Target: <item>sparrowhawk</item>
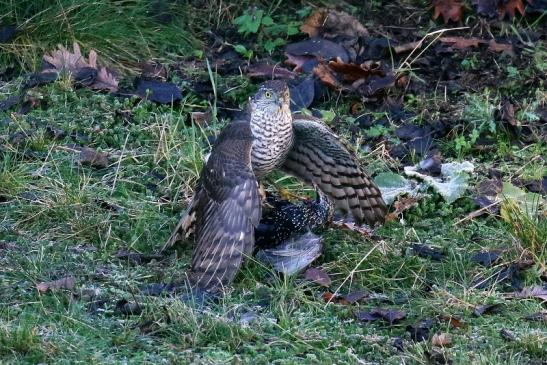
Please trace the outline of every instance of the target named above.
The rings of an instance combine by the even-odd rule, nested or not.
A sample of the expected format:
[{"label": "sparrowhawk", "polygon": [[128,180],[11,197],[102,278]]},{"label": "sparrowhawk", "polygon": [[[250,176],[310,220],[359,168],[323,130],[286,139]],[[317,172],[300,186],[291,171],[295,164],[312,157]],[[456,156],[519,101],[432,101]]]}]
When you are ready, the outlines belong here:
[{"label": "sparrowhawk", "polygon": [[358,223],[366,222],[371,225],[384,220],[387,208],[376,185],[371,181],[356,158],[321,120],[299,114],[291,114],[289,90],[285,82],[273,80],[262,85],[249,103],[248,117],[233,121],[225,127],[213,145],[210,156],[201,172],[193,200],[165,245],[164,249],[194,232],[196,243],[188,276],[191,286],[207,292],[215,292],[232,282],[245,257],[252,254],[254,245],[254,231],[261,219],[261,197],[259,191],[259,180],[275,169],[280,169],[309,184],[313,184],[332,199],[337,208],[351,214]]}]

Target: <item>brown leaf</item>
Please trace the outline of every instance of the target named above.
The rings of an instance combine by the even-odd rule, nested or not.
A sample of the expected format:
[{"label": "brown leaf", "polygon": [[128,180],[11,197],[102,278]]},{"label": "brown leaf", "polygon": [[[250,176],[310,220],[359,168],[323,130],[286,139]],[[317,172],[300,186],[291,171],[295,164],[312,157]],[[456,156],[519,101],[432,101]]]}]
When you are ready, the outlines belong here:
[{"label": "brown leaf", "polygon": [[476,316],[480,316],[484,314],[492,314],[499,313],[502,309],[504,304],[498,303],[494,304],[492,304],[482,305],[476,306],[473,313]]},{"label": "brown leaf", "polygon": [[351,304],[343,297],[339,295],[335,295],[334,293],[330,292],[326,292],[324,293],[323,293],[322,297],[325,303],[331,303],[343,305],[347,305]]},{"label": "brown leaf", "polygon": [[368,293],[365,291],[357,291],[347,294],[344,298],[346,302],[347,300],[348,304],[353,304],[362,300],[368,297]]},{"label": "brown leaf", "polygon": [[461,321],[462,320],[458,318],[451,315],[441,315],[440,317],[439,315],[439,320],[446,322],[452,327],[455,328],[463,328],[465,327],[465,323]]},{"label": "brown leaf", "polygon": [[[43,59],[52,66],[58,72],[67,71],[72,75],[78,75],[82,70],[89,69],[94,69],[97,73],[95,78],[89,85],[92,89],[108,90],[112,92],[117,91],[118,87],[118,83],[113,74],[104,67],[99,67],[97,61],[97,53],[93,50],[90,51],[88,61],[82,54],[78,43],[74,41],[73,46],[73,53],[59,44],[58,49],[49,54],[44,55]],[[51,67],[46,67],[40,72],[45,73],[51,73]]]},{"label": "brown leaf", "polygon": [[419,48],[423,45],[423,41],[421,40],[419,41],[415,41],[398,45],[394,47],[395,54],[396,53],[401,53],[411,51],[417,48]]},{"label": "brown leaf", "polygon": [[82,165],[86,165],[99,168],[103,168],[107,167],[109,163],[108,158],[108,153],[99,152],[92,148],[86,147],[81,150],[80,155],[80,162]]},{"label": "brown leaf", "polygon": [[480,43],[481,44],[488,42],[482,39],[478,38],[471,37],[473,38],[455,37],[440,37],[439,39],[441,42],[450,44],[452,48],[453,47],[459,49],[463,49],[471,47],[478,47]]},{"label": "brown leaf", "polygon": [[509,55],[513,58],[515,56],[514,49],[512,45],[512,44],[501,43],[497,43],[493,38],[492,40],[490,40],[488,44],[489,44],[488,50],[492,51],[497,53],[502,52]]},{"label": "brown leaf", "polygon": [[248,68],[247,73],[250,77],[256,78],[277,79],[291,79],[295,77],[295,73],[287,69],[278,65],[274,65],[262,63],[252,65]]},{"label": "brown leaf", "polygon": [[417,205],[418,201],[418,199],[413,197],[400,197],[394,204],[395,210],[387,215],[386,217],[386,221],[392,221],[396,220],[399,215],[403,212]]},{"label": "brown leaf", "polygon": [[339,90],[346,89],[336,78],[331,70],[327,65],[323,64],[319,64],[313,69],[313,73],[324,83],[328,86]]},{"label": "brown leaf", "polygon": [[285,53],[287,58],[284,63],[288,65],[294,65],[293,72],[309,72],[308,68],[312,70],[318,64],[318,60],[314,56],[306,55],[296,55],[289,53]]},{"label": "brown leaf", "polygon": [[338,60],[329,62],[329,67],[336,72],[342,75],[345,81],[353,82],[360,79],[365,78],[372,75],[384,76],[384,73],[381,69],[380,64],[372,62],[367,62],[360,65],[355,64],[351,63],[343,63],[340,59],[336,59]]},{"label": "brown leaf", "polygon": [[516,341],[517,339],[516,335],[511,331],[507,329],[504,328],[500,330],[500,335],[504,340],[511,341]]},{"label": "brown leaf", "polygon": [[521,15],[525,15],[525,9],[524,4],[522,0],[509,0],[505,1],[499,1],[498,7],[498,11],[500,19],[503,19],[507,14],[511,18],[515,17],[515,13],[518,9],[518,11]]},{"label": "brown leaf", "polygon": [[547,302],[547,287],[537,286],[533,286],[531,287],[527,287],[518,292],[510,293],[508,297],[511,298],[534,298],[539,299],[545,302]]},{"label": "brown leaf", "polygon": [[329,38],[335,38],[340,36],[353,37],[364,37],[368,36],[368,32],[364,26],[354,17],[344,12],[324,8],[320,8],[311,14],[300,28],[301,31],[308,34],[312,38],[318,37]]},{"label": "brown leaf", "polygon": [[308,268],[304,274],[305,279],[306,279],[320,285],[327,287],[331,285],[332,281],[328,274],[324,271],[321,269],[315,268],[311,267],[313,268]]},{"label": "brown leaf", "polygon": [[463,15],[463,3],[459,0],[433,0],[433,4],[434,10],[433,19],[437,19],[441,14],[445,24],[451,20],[457,22],[461,20]]},{"label": "brown leaf", "polygon": [[325,18],[327,11],[326,9],[318,9],[311,14],[304,22],[300,28],[300,31],[308,34],[310,38],[314,38],[319,36],[323,22]]},{"label": "brown leaf", "polygon": [[533,313],[524,317],[525,320],[529,321],[533,321],[546,322],[547,324],[547,311],[543,311],[539,312]]},{"label": "brown leaf", "polygon": [[204,127],[208,126],[209,124],[212,120],[212,112],[210,111],[203,112],[199,112],[195,111],[197,112],[192,112],[190,113],[191,117],[191,120],[192,124]]},{"label": "brown leaf", "polygon": [[501,119],[509,124],[513,126],[517,126],[518,122],[515,117],[515,111],[514,106],[511,102],[507,101],[505,101],[502,106],[501,115],[502,113]]},{"label": "brown leaf", "polygon": [[49,290],[65,289],[66,290],[73,290],[75,286],[75,278],[71,276],[67,276],[57,280],[46,282],[41,282],[36,285],[36,289],[41,293],[45,293]]},{"label": "brown leaf", "polygon": [[390,310],[379,308],[377,308],[370,311],[360,311],[356,313],[356,316],[359,320],[368,322],[371,321],[375,321],[381,319],[393,324],[401,320],[405,319],[407,315],[404,311],[396,310]]},{"label": "brown leaf", "polygon": [[431,340],[433,346],[443,347],[447,347],[451,345],[451,339],[449,335],[445,333],[438,333],[434,334]]}]

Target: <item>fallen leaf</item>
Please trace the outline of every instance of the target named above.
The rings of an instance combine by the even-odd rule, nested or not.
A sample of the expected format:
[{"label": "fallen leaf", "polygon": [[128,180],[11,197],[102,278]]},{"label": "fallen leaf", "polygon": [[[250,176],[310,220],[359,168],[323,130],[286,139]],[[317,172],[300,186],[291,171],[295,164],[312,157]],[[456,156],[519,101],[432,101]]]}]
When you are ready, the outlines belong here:
[{"label": "fallen leaf", "polygon": [[431,259],[435,261],[440,261],[445,260],[446,256],[439,248],[435,248],[422,244],[413,244],[411,247],[414,254],[421,257]]},{"label": "fallen leaf", "polygon": [[500,330],[500,335],[504,340],[511,341],[516,341],[517,339],[516,335],[511,331],[507,329],[504,328]]},{"label": "fallen leaf", "polygon": [[488,50],[498,53],[501,52],[505,53],[513,57],[515,56],[514,49],[512,44],[504,43],[499,43],[492,39],[488,43]]},{"label": "fallen leaf", "polygon": [[356,313],[357,319],[367,322],[379,320],[387,321],[391,325],[402,320],[406,318],[407,314],[403,311],[397,310],[388,310],[380,308],[377,308],[370,311],[360,311]]},{"label": "fallen leaf", "polygon": [[332,88],[340,90],[346,89],[337,79],[334,75],[332,70],[328,66],[324,64],[319,64],[313,69],[313,73],[326,85]]},{"label": "fallen leaf", "polygon": [[197,125],[203,127],[208,127],[212,120],[212,112],[209,110],[205,112],[200,112],[196,111],[190,113],[191,119],[191,121],[193,125]]},{"label": "fallen leaf", "polygon": [[372,62],[367,62],[359,65],[352,63],[345,63],[338,59],[337,60],[329,62],[328,66],[337,73],[341,74],[344,80],[350,82],[354,82],[361,79],[374,75],[383,76],[385,75],[381,68],[380,64]]},{"label": "fallen leaf", "polygon": [[498,15],[498,4],[501,0],[475,0],[474,2],[476,3],[477,9],[477,13],[482,16],[484,17],[491,18],[496,18]]},{"label": "fallen leaf", "polygon": [[479,194],[488,196],[492,196],[492,197],[497,195],[501,192],[503,187],[503,183],[501,179],[486,179],[488,180],[481,181],[479,185],[477,191],[478,189]]},{"label": "fallen leaf", "polygon": [[430,330],[434,323],[434,321],[430,319],[426,319],[428,320],[423,320],[411,325],[406,326],[406,331],[410,333],[411,339],[416,342],[420,342],[424,341],[428,339]]},{"label": "fallen leaf", "polygon": [[528,287],[524,288],[520,291],[512,293],[511,293],[507,296],[510,298],[534,298],[539,299],[544,302],[547,302],[547,287],[537,286],[531,286],[533,287]]},{"label": "fallen leaf", "polygon": [[140,78],[137,81],[137,87],[136,94],[142,98],[145,99],[162,104],[169,104],[182,100],[182,95],[181,90],[174,84],[170,82],[166,82],[153,80],[147,80]]},{"label": "fallen leaf", "polygon": [[511,18],[515,17],[516,10],[522,15],[525,16],[525,8],[524,4],[522,0],[503,0],[498,2],[498,8],[499,18],[502,19],[507,15]]},{"label": "fallen leaf", "polygon": [[546,322],[547,324],[547,311],[543,311],[539,312],[533,313],[524,317],[525,320],[532,321]]},{"label": "fallen leaf", "polygon": [[445,333],[437,333],[435,334],[434,334],[431,340],[431,342],[433,346],[444,347],[449,347],[451,344],[451,339],[449,335]]},{"label": "fallen leaf", "polygon": [[291,101],[291,111],[297,111],[302,109],[307,108],[311,105],[314,100],[315,96],[315,81],[312,77],[308,77],[295,85],[289,83],[289,89]]},{"label": "fallen leaf", "polygon": [[319,61],[316,57],[307,55],[298,56],[288,53],[284,53],[287,58],[284,63],[290,65],[294,65],[293,72],[303,72],[308,73],[312,71],[319,63]]},{"label": "fallen leaf", "polygon": [[443,43],[447,43],[451,45],[449,46],[459,49],[463,49],[471,47],[478,47],[480,44],[487,43],[485,40],[477,38],[452,37],[440,37],[439,40]]},{"label": "fallen leaf", "polygon": [[423,41],[421,40],[419,41],[415,41],[398,45],[394,47],[395,54],[396,53],[401,53],[411,51],[415,49],[419,48],[423,45]]},{"label": "fallen leaf", "polygon": [[286,53],[297,56],[312,56],[321,60],[328,61],[339,58],[345,63],[349,62],[349,56],[347,51],[342,45],[326,39],[318,38],[305,40],[299,42],[288,44],[285,49]]},{"label": "fallen leaf", "polygon": [[109,165],[108,157],[108,153],[99,152],[93,148],[85,147],[80,152],[80,156],[79,160],[82,165],[86,165],[98,168],[105,168]]},{"label": "fallen leaf", "polygon": [[419,162],[419,171],[427,174],[431,176],[438,176],[441,174],[442,158],[442,154],[438,151],[432,151],[425,159]]},{"label": "fallen leaf", "polygon": [[344,297],[340,295],[335,295],[334,293],[330,292],[326,292],[322,294],[322,297],[325,303],[331,303],[343,305],[347,305],[351,304]]},{"label": "fallen leaf", "polygon": [[471,261],[479,264],[483,266],[488,267],[493,266],[498,260],[500,256],[500,252],[498,251],[482,251],[477,253],[471,257]]},{"label": "fallen leaf", "polygon": [[163,255],[155,254],[144,254],[136,252],[133,252],[122,249],[115,254],[116,259],[125,260],[137,264],[147,263],[153,260],[160,260],[164,258]]},{"label": "fallen leaf", "polygon": [[97,53],[93,50],[90,51],[88,60],[83,56],[78,43],[74,42],[72,52],[60,45],[57,50],[43,56],[43,59],[52,67],[46,67],[40,72],[45,73],[51,73],[53,68],[57,73],[66,71],[70,73],[73,77],[77,76],[80,80],[78,81],[86,80],[84,84],[94,89],[103,90],[108,90],[114,93],[118,88],[118,82],[112,72],[103,67],[99,67],[97,59]]},{"label": "fallen leaf", "polygon": [[445,24],[451,20],[457,22],[461,20],[463,15],[463,3],[459,0],[433,0],[433,4],[434,10],[433,19],[437,19],[438,17],[442,15]]},{"label": "fallen leaf", "polygon": [[128,315],[138,315],[142,313],[142,307],[136,302],[129,302],[125,299],[122,299],[117,302],[115,307],[115,311],[117,314]]},{"label": "fallen leaf", "polygon": [[320,8],[312,13],[304,22],[300,29],[303,33],[307,33],[310,38],[320,37],[329,38],[336,38],[341,36],[350,37],[368,37],[368,32],[364,26],[354,17],[344,12],[334,10],[325,8]]},{"label": "fallen leaf", "polygon": [[278,65],[274,65],[263,63],[259,63],[250,66],[247,71],[247,75],[254,78],[265,79],[293,79],[295,76],[294,72],[287,69]]},{"label": "fallen leaf", "polygon": [[144,62],[139,62],[139,66],[141,70],[141,75],[146,78],[165,80],[167,77],[167,70],[165,66],[160,63],[152,61],[148,61]]},{"label": "fallen leaf", "polygon": [[358,291],[354,292],[347,294],[344,298],[349,304],[353,304],[358,302],[368,297],[368,293],[365,291]]},{"label": "fallen leaf", "polygon": [[460,319],[454,316],[450,315],[441,315],[440,317],[439,315],[439,320],[446,322],[452,327],[455,328],[463,328],[465,327],[465,323]]},{"label": "fallen leaf", "polygon": [[17,105],[23,100],[24,96],[24,95],[17,94],[9,97],[6,99],[0,101],[0,112],[6,111]]},{"label": "fallen leaf", "polygon": [[400,197],[393,205],[395,208],[395,210],[387,215],[386,218],[387,221],[392,221],[397,220],[398,216],[405,211],[417,205],[418,201],[419,201],[417,198],[413,197]]},{"label": "fallen leaf", "polygon": [[328,274],[324,271],[322,269],[316,268],[308,268],[304,274],[305,279],[306,279],[320,285],[327,287],[331,285],[332,281]]},{"label": "fallen leaf", "polygon": [[75,285],[75,278],[71,276],[67,276],[57,280],[46,282],[41,282],[36,285],[36,289],[41,293],[46,293],[47,291],[54,290],[62,289],[70,291],[74,289]]},{"label": "fallen leaf", "polygon": [[481,305],[475,307],[473,314],[476,316],[481,316],[484,314],[496,314],[500,312],[503,308],[503,304],[501,303],[497,303],[493,304]]},{"label": "fallen leaf", "polygon": [[404,342],[402,338],[401,337],[397,337],[393,339],[393,344],[392,342],[393,347],[395,347],[398,351],[403,352],[404,350]]}]

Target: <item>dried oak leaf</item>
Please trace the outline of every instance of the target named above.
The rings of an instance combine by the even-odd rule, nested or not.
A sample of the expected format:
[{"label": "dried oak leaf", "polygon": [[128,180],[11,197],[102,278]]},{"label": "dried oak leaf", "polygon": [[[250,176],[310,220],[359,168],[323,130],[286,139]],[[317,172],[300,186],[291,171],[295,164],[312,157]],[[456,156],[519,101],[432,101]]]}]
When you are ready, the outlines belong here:
[{"label": "dried oak leaf", "polygon": [[542,301],[547,302],[547,287],[543,286],[531,286],[533,287],[528,287],[524,288],[520,291],[512,293],[510,293],[508,297],[511,298],[536,298],[541,300]]},{"label": "dried oak leaf", "polygon": [[380,64],[372,62],[366,62],[360,65],[352,63],[345,63],[338,59],[334,61],[329,62],[329,67],[336,72],[342,75],[345,81],[353,82],[373,75],[384,76],[385,74],[381,68]]},{"label": "dried oak leaf", "polygon": [[[52,66],[56,72],[68,71],[72,76],[81,75],[78,77],[82,78],[82,70],[89,70],[94,69],[97,73],[93,75],[93,79],[85,85],[94,89],[101,90],[108,90],[114,93],[118,88],[118,83],[113,74],[104,67],[99,67],[97,61],[97,53],[93,50],[90,51],[88,61],[82,54],[80,48],[77,42],[73,42],[73,53],[61,45],[58,46],[58,50],[53,51],[50,55],[43,55],[43,59]],[[41,73],[50,73],[52,69],[47,67]],[[88,71],[85,75],[91,75]]]},{"label": "dried oak leaf", "polygon": [[323,64],[318,64],[313,70],[313,72],[323,83],[329,87],[334,88],[339,90],[346,89],[338,80],[335,76],[332,71],[327,65]]},{"label": "dried oak leaf", "polygon": [[434,10],[433,19],[437,19],[438,17],[442,15],[445,24],[451,20],[457,22],[461,20],[463,15],[463,3],[459,0],[433,0],[433,6]]},{"label": "dried oak leaf", "polygon": [[356,313],[356,316],[359,320],[367,322],[379,320],[387,321],[391,325],[402,320],[406,318],[407,314],[403,311],[399,310],[390,310],[381,308],[377,308],[370,311],[360,311]]},{"label": "dried oak leaf", "polygon": [[446,347],[450,346],[452,342],[451,338],[448,334],[444,333],[438,333],[434,334],[431,340],[432,345],[435,346],[442,347]]},{"label": "dried oak leaf", "polygon": [[480,43],[481,44],[487,42],[484,40],[479,38],[449,37],[440,37],[439,39],[442,43],[446,43],[450,44],[450,46],[461,50],[466,48],[473,47],[478,47]]},{"label": "dried oak leaf", "polygon": [[386,217],[386,221],[393,221],[397,220],[397,217],[403,212],[417,205],[418,201],[418,198],[412,197],[400,197],[394,204],[395,210],[387,215]]},{"label": "dried oak leaf", "polygon": [[502,19],[507,15],[512,19],[515,15],[517,10],[521,15],[525,15],[525,6],[522,0],[508,0],[506,1],[499,1],[498,6],[498,10],[499,18]]},{"label": "dried oak leaf", "polygon": [[293,79],[295,76],[294,72],[287,69],[278,65],[274,65],[265,63],[260,63],[249,66],[247,73],[250,77],[264,79]]},{"label": "dried oak leaf", "polygon": [[67,276],[57,280],[46,282],[41,282],[36,285],[36,289],[41,293],[45,293],[50,290],[64,289],[67,290],[73,290],[75,286],[75,278],[71,276]]},{"label": "dried oak leaf", "polygon": [[309,268],[305,271],[304,275],[305,279],[323,286],[327,287],[331,285],[332,281],[328,274],[324,271],[322,269],[314,268]]},{"label": "dried oak leaf", "polygon": [[80,158],[79,160],[82,165],[86,165],[98,168],[103,168],[107,167],[109,163],[108,158],[108,153],[99,152],[93,148],[85,147],[80,152]]},{"label": "dried oak leaf", "polygon": [[335,38],[340,36],[357,37],[367,37],[369,33],[366,29],[355,17],[344,12],[324,8],[320,8],[311,14],[300,28],[301,31],[308,34],[312,38],[320,36],[326,38]]}]

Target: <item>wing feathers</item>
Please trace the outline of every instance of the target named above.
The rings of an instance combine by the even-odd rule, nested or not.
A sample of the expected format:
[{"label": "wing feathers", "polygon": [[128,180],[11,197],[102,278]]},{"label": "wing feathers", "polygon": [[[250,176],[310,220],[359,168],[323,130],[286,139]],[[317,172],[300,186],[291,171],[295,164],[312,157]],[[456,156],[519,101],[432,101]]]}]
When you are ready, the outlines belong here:
[{"label": "wing feathers", "polygon": [[283,169],[308,183],[316,183],[321,190],[334,199],[336,206],[343,211],[350,212],[358,222],[364,221],[372,225],[378,222],[382,222],[387,212],[387,208],[376,185],[369,179],[357,160],[340,141],[335,134],[322,123],[312,118],[294,115],[293,122],[295,137],[295,143],[284,164]]}]

